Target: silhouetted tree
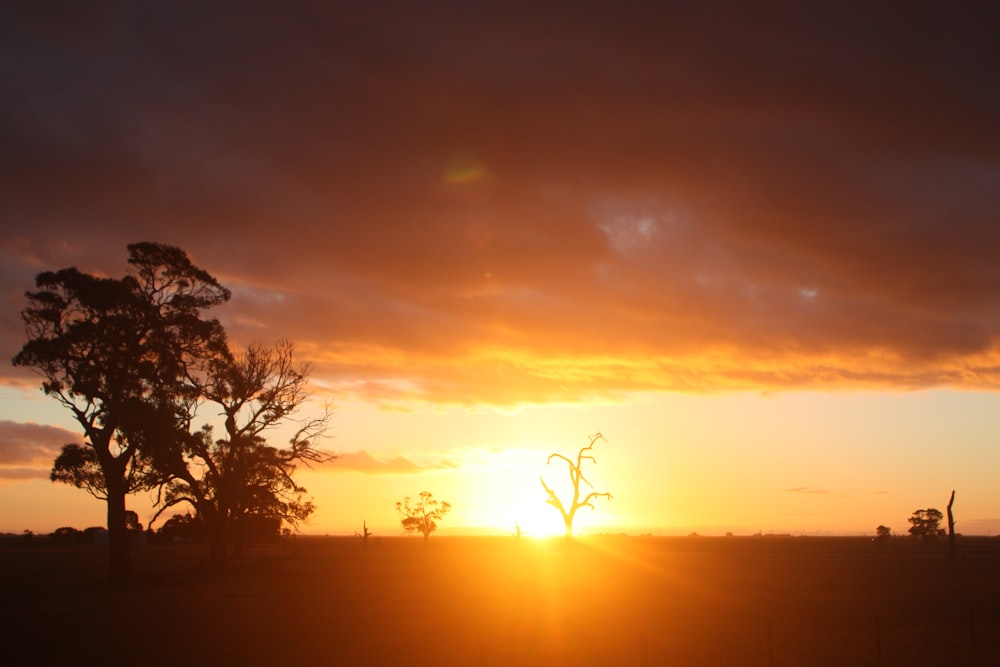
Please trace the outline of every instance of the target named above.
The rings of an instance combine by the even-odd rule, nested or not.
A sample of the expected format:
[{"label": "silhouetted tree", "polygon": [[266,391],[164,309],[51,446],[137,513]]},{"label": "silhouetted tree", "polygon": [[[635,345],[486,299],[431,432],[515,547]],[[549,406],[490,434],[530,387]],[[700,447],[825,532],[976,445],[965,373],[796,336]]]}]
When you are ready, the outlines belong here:
[{"label": "silhouetted tree", "polygon": [[600,497],[604,497],[610,500],[613,496],[608,492],[601,492],[591,491],[581,498],[581,482],[593,489],[592,485],[582,473],[582,463],[587,460],[596,465],[596,458],[590,453],[599,440],[606,440],[600,432],[589,437],[589,444],[579,450],[575,462],[566,456],[556,453],[550,454],[547,460],[547,465],[554,459],[561,459],[567,464],[570,480],[573,490],[572,496],[568,503],[564,503],[557,495],[554,490],[547,485],[544,479],[540,476],[541,483],[547,494],[546,503],[556,508],[560,513],[565,525],[565,537],[570,538],[573,533],[573,523],[577,510],[583,507],[594,509],[593,500]]},{"label": "silhouetted tree", "polygon": [[83,540],[86,544],[106,543],[109,539],[109,532],[103,526],[90,526],[82,530]]},{"label": "silhouetted tree", "polygon": [[271,447],[262,436],[263,431],[290,420],[307,398],[308,365],[294,365],[294,347],[291,342],[282,340],[272,347],[252,343],[242,354],[221,354],[211,363],[207,374],[200,384],[200,395],[221,408],[224,419],[224,437],[215,439],[213,427],[207,425],[187,438],[173,460],[157,462],[172,478],[160,497],[161,512],[179,503],[187,502],[192,505],[205,525],[210,545],[210,560],[215,569],[226,567],[229,547],[238,557],[247,543],[279,536],[283,522],[295,526],[309,517],[315,506],[304,497],[306,490],[295,482],[294,474],[299,464],[331,462],[336,456],[317,449],[313,442],[324,434],[329,418],[328,409],[319,417],[302,422],[286,448]]},{"label": "silhouetted tree", "polygon": [[169,542],[192,542],[199,543],[204,541],[204,524],[189,513],[184,514],[175,514],[165,521],[163,525],[156,533],[156,541]]},{"label": "silhouetted tree", "polygon": [[137,512],[130,510],[126,510],[126,527],[131,532],[141,532],[143,528]]},{"label": "silhouetted tree", "polygon": [[186,382],[193,365],[224,343],[224,332],[218,321],[202,319],[202,311],[227,301],[231,294],[210,275],[192,264],[182,249],[153,243],[129,244],[128,271],[121,279],[99,277],[69,268],[36,276],[37,291],[25,293],[30,304],[21,312],[28,340],[13,360],[13,365],[31,368],[42,376],[42,389],[68,409],[83,429],[85,444],[64,447],[52,471],[52,480],[72,484],[106,500],[111,580],[124,581],[130,572],[125,496],[132,491],[153,488],[163,480],[151,464],[155,448],[176,442],[176,426],[191,406],[193,388]]},{"label": "silhouetted tree", "polygon": [[911,526],[908,532],[914,537],[919,537],[926,541],[931,540],[945,533],[944,529],[940,528],[939,524],[943,516],[939,510],[932,508],[915,510],[913,514],[908,520]]},{"label": "silhouetted tree", "polygon": [[883,525],[878,525],[876,532],[876,538],[880,541],[884,541],[888,540],[891,536],[891,528]]},{"label": "silhouetted tree", "polygon": [[53,542],[62,543],[68,543],[83,542],[83,532],[72,527],[61,527],[52,532],[50,536]]},{"label": "silhouetted tree", "polygon": [[406,497],[401,501],[396,503],[396,510],[401,514],[401,525],[407,533],[421,533],[426,541],[429,535],[437,529],[437,524],[451,509],[450,503],[434,499],[429,491],[421,491],[419,500],[413,503],[410,497]]}]

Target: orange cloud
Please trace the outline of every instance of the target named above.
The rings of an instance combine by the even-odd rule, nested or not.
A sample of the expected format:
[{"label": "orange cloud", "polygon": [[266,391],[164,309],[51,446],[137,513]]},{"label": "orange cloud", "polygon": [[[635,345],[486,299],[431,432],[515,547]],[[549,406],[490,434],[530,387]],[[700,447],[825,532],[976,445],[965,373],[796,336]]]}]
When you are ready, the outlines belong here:
[{"label": "orange cloud", "polygon": [[363,449],[353,452],[346,452],[336,453],[337,458],[328,469],[332,471],[342,470],[360,472],[368,474],[413,474],[430,470],[452,468],[456,465],[447,459],[435,460],[428,463],[417,463],[407,458],[400,456],[394,456],[382,458],[375,457]]},{"label": "orange cloud", "polygon": [[76,434],[59,427],[4,420],[0,420],[0,479],[11,481],[38,479],[47,479],[53,462],[64,444],[80,442],[80,437]]},{"label": "orange cloud", "polygon": [[64,444],[81,442],[80,436],[63,428],[32,423],[23,423],[0,419],[0,465],[43,464],[48,469]]}]

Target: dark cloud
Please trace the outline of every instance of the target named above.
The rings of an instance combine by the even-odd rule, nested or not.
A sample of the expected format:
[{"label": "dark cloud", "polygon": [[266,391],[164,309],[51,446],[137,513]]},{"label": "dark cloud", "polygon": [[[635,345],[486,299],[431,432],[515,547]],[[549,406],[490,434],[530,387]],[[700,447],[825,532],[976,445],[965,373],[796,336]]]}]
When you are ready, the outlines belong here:
[{"label": "dark cloud", "polygon": [[16,314],[35,271],[75,264],[85,270],[120,274],[127,242],[153,239],[179,245],[235,291],[233,302],[220,313],[236,339],[292,337],[338,388],[380,400],[411,395],[460,402],[558,400],[636,390],[843,386],[1000,387],[1000,160],[997,11],[992,3],[873,5],[869,3],[663,3],[506,6],[318,3],[233,4],[93,5],[56,15],[19,4],[0,8],[0,213],[7,231],[0,245],[0,351],[12,357],[23,340]]}]

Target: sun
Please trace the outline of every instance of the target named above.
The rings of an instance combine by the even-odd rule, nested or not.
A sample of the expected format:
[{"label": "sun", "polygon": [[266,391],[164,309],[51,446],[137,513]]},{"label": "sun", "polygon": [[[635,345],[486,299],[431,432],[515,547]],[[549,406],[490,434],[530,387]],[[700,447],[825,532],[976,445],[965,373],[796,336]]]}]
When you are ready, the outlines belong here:
[{"label": "sun", "polygon": [[521,537],[540,538],[561,536],[565,535],[565,527],[556,510],[542,501],[537,501],[531,504],[524,504],[512,509],[512,517],[514,521],[515,530],[520,529]]},{"label": "sun", "polygon": [[[472,519],[469,523],[474,523],[496,534],[508,534],[531,538],[541,538],[565,535],[565,527],[557,510],[545,503],[545,496],[536,480],[537,489],[530,484],[519,485],[515,483],[502,484],[483,490],[477,494],[476,507],[471,508]],[[510,494],[505,498],[501,497],[504,492]]]},{"label": "sun", "polygon": [[563,537],[565,534],[565,527],[557,521],[533,521],[525,526],[520,526],[522,531],[522,537],[535,538],[544,538]]},{"label": "sun", "polygon": [[538,453],[515,449],[491,452],[478,470],[469,477],[462,494],[466,499],[468,523],[495,534],[517,534],[519,529],[522,537],[541,538],[565,535],[565,527],[558,511],[546,503],[546,494],[539,480],[538,459],[544,460]]}]

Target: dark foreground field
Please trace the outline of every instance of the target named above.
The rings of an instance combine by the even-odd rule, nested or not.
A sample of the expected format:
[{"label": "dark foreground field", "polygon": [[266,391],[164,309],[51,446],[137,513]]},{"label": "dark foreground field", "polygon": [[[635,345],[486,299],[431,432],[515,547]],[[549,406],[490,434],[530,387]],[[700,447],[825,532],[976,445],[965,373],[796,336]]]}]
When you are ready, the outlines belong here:
[{"label": "dark foreground field", "polygon": [[104,586],[105,553],[101,547],[0,546],[2,665],[435,665],[440,666],[533,665],[1000,665],[1000,539],[965,538],[956,561],[948,561],[945,543],[925,545],[899,540],[880,548],[869,540],[846,538],[596,538],[569,545],[502,538],[433,538],[426,547],[419,539],[384,539],[362,553],[359,540],[299,537],[279,546],[253,551],[240,569],[218,578],[201,571],[202,550],[197,546],[135,547],[136,582],[124,591]]}]

